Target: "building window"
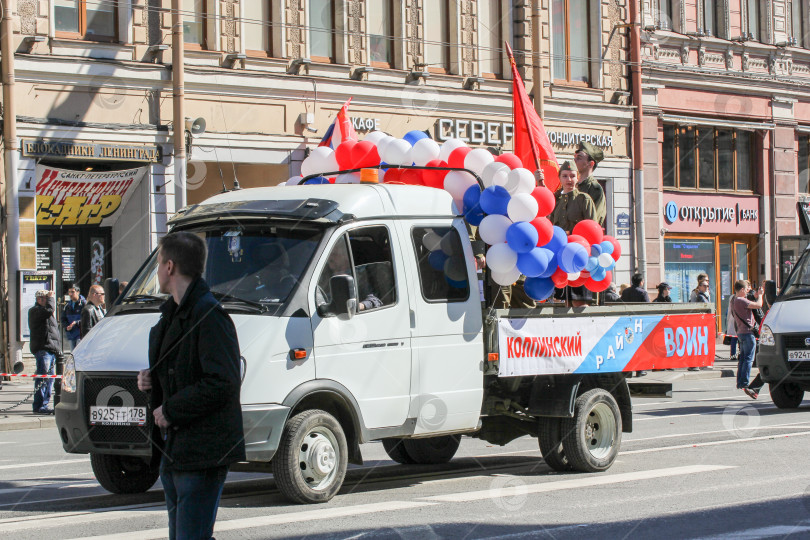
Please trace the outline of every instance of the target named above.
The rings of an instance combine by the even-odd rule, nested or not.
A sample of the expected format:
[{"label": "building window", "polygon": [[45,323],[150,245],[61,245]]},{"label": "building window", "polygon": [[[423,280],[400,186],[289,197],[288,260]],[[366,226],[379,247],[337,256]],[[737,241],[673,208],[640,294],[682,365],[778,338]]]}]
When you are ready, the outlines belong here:
[{"label": "building window", "polygon": [[186,48],[199,49],[206,48],[205,30],[206,12],[205,0],[183,0],[183,23],[184,41]]},{"label": "building window", "polygon": [[557,81],[571,84],[586,85],[590,84],[589,67],[590,45],[589,0],[552,0],[553,63],[553,78]]},{"label": "building window", "polygon": [[719,37],[725,37],[726,32],[724,28],[725,24],[724,0],[703,0],[702,21],[703,32],[707,35]]},{"label": "building window", "polygon": [[503,39],[502,25],[503,21],[502,2],[498,0],[478,0],[478,13],[479,59],[480,71],[484,77],[500,78],[503,64],[502,59]]},{"label": "building window", "polygon": [[800,47],[806,47],[808,43],[804,33],[807,26],[806,15],[805,0],[792,0],[792,36],[796,41],[796,45]]},{"label": "building window", "polygon": [[366,20],[368,27],[370,55],[371,66],[387,68],[393,67],[394,35],[394,12],[392,0],[367,0],[367,9]]},{"label": "building window", "polygon": [[673,30],[674,27],[673,22],[672,0],[659,0],[658,23],[659,27],[664,30]]},{"label": "building window", "polygon": [[810,193],[810,135],[801,135],[799,138],[798,161],[798,165],[797,169],[798,173],[798,193]]},{"label": "building window", "polygon": [[429,71],[440,73],[446,73],[450,71],[450,15],[449,2],[445,0],[435,0],[424,4],[424,17],[425,61]]},{"label": "building window", "polygon": [[310,55],[313,60],[325,62],[332,62],[334,58],[335,43],[333,3],[329,0],[309,0],[309,27]]},{"label": "building window", "polygon": [[747,28],[748,38],[759,41],[761,37],[760,34],[760,0],[746,0],[747,12]]},{"label": "building window", "polygon": [[265,56],[271,51],[271,6],[269,0],[254,0],[249,2],[242,2],[243,31],[244,49],[251,54]]},{"label": "building window", "polygon": [[116,28],[117,24],[116,9],[117,1],[113,0],[54,0],[55,29],[58,37],[63,37],[93,41],[115,41],[117,36]]},{"label": "building window", "polygon": [[753,135],[749,132],[724,128],[683,126],[664,124],[663,129],[664,138],[662,152],[663,184],[665,188],[694,189],[709,191],[736,191],[749,192],[753,191],[753,183],[752,172],[755,166],[752,147]]}]

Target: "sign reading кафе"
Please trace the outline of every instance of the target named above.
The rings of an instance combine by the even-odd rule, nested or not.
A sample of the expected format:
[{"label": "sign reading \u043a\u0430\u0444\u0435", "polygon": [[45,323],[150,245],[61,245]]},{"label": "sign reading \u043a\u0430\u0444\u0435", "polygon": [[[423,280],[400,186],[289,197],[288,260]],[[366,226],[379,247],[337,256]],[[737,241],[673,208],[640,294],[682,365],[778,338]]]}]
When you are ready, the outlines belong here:
[{"label": "sign reading \u043a\u0430\u0444\u0435", "polygon": [[134,145],[125,145],[105,143],[66,141],[34,140],[24,140],[22,144],[22,155],[26,157],[115,161],[150,162],[160,162],[162,158],[162,153],[159,146]]}]

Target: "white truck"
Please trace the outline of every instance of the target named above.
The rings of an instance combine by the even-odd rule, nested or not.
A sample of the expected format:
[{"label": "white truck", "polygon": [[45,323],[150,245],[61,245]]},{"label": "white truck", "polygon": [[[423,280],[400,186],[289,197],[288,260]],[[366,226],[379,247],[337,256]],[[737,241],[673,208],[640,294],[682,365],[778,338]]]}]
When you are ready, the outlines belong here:
[{"label": "white truck", "polygon": [[[484,304],[468,229],[447,192],[427,187],[361,184],[288,186],[232,191],[186,209],[170,220],[173,230],[192,231],[205,239],[209,250],[204,278],[236,324],[243,363],[241,398],[248,463],[238,468],[272,469],[279,490],[290,500],[306,503],[329,501],[340,489],[349,463],[362,464],[360,444],[380,439],[390,458],[399,463],[432,464],[447,462],[454,456],[463,434],[501,445],[525,435],[537,437],[544,460],[555,470],[603,471],[611,466],[619,450],[622,433],[632,431],[632,415],[627,375],[634,370],[711,365],[714,358],[714,315],[708,306],[669,304],[619,305],[571,309],[550,304],[531,310],[492,310]],[[146,395],[136,389],[136,372],[147,367],[147,335],[158,320],[161,301],[153,252],[106,316],[67,358],[56,422],[66,452],[89,453],[97,480],[114,493],[146,491],[157,481],[158,452],[151,451],[152,416]]]}]

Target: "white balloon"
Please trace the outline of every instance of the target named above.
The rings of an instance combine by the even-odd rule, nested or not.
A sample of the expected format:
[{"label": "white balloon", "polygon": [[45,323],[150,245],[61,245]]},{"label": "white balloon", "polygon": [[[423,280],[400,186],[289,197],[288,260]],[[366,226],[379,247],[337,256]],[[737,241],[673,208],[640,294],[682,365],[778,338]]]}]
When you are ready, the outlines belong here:
[{"label": "white balloon", "polygon": [[446,176],[444,180],[444,189],[450,193],[455,200],[463,200],[464,194],[468,188],[477,184],[476,179],[469,173],[462,171],[450,171]]},{"label": "white balloon", "polygon": [[494,161],[494,157],[488,150],[481,148],[477,148],[467,154],[464,161],[464,168],[473,172],[480,176],[486,166]]},{"label": "white balloon", "polygon": [[485,166],[480,175],[483,183],[486,188],[495,185],[505,186],[507,181],[510,170],[508,166],[502,163],[493,161]]},{"label": "white balloon", "polygon": [[423,236],[422,241],[423,245],[431,252],[440,249],[442,237],[432,230],[431,230]]},{"label": "white balloon", "polygon": [[339,166],[336,159],[334,150],[328,147],[317,147],[311,151],[309,156],[303,161],[301,166],[302,176],[307,176],[313,174],[318,174],[328,172],[332,172],[340,170]]},{"label": "white balloon", "polygon": [[512,222],[508,217],[498,214],[494,214],[484,217],[479,226],[478,232],[481,238],[486,244],[493,245],[500,244],[506,242],[506,232]]},{"label": "white balloon", "polygon": [[450,257],[445,261],[443,269],[446,276],[453,281],[463,281],[467,279],[467,271],[464,259],[460,257]]},{"label": "white balloon", "polygon": [[439,158],[440,159],[446,162],[453,150],[458,149],[456,148],[467,146],[466,143],[458,139],[452,138],[444,142],[441,147]]},{"label": "white balloon", "polygon": [[360,173],[354,172],[356,173],[345,173],[337,176],[335,184],[359,184],[361,179],[360,177]]},{"label": "white balloon", "polygon": [[533,221],[537,216],[539,208],[537,200],[532,195],[525,193],[519,193],[512,196],[507,207],[507,213],[509,217],[513,222],[524,221]]},{"label": "white balloon", "polygon": [[518,257],[517,253],[510,248],[505,242],[491,246],[486,254],[487,265],[492,271],[497,272],[504,273],[512,271],[516,266]]},{"label": "white balloon", "polygon": [[504,286],[508,286],[513,284],[519,279],[521,274],[517,267],[516,267],[511,270],[506,272],[499,272],[491,271],[490,275],[493,281],[498,284]]},{"label": "white balloon", "polygon": [[388,144],[397,139],[389,135],[386,135],[376,142],[378,153],[382,160],[383,161],[382,157]]},{"label": "white balloon", "polygon": [[412,147],[408,142],[402,139],[395,139],[387,144],[384,149],[385,154],[381,156],[384,162],[393,165],[411,165],[410,154]]},{"label": "white balloon", "polygon": [[422,166],[426,165],[430,161],[438,158],[441,150],[440,146],[433,140],[429,138],[424,138],[417,141],[413,146],[410,156],[412,161],[415,165]]},{"label": "white balloon", "polygon": [[615,262],[611,254],[605,253],[599,254],[598,260],[599,266],[605,268],[610,268]]},{"label": "white balloon", "polygon": [[383,131],[376,130],[371,132],[365,136],[363,140],[370,142],[376,145],[380,141],[385,138],[389,136]]},{"label": "white balloon", "polygon": [[570,281],[574,281],[578,279],[579,279],[581,272],[576,272],[574,273],[569,273],[567,274],[569,282]]},{"label": "white balloon", "polygon": [[517,168],[508,173],[507,181],[505,187],[510,194],[513,195],[520,193],[525,193],[530,194],[536,186],[536,181],[533,173],[525,168]]},{"label": "white balloon", "polygon": [[301,176],[293,176],[286,181],[285,185],[291,185],[289,186],[299,185],[303,179],[303,177]]}]

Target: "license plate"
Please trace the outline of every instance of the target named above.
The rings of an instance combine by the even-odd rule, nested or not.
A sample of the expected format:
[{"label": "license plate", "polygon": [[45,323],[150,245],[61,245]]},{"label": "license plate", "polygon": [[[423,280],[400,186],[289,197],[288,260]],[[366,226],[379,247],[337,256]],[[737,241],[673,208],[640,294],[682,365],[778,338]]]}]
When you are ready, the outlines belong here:
[{"label": "license plate", "polygon": [[146,422],[146,407],[123,407],[101,406],[90,406],[90,425],[111,425],[134,426],[144,426]]},{"label": "license plate", "polygon": [[810,350],[788,350],[788,361],[799,361],[810,360]]}]

